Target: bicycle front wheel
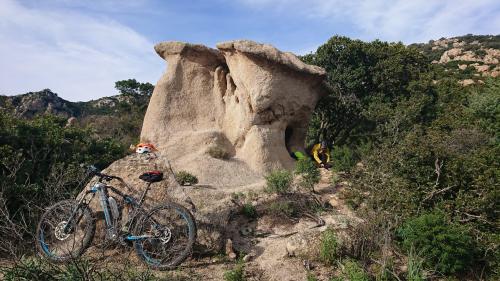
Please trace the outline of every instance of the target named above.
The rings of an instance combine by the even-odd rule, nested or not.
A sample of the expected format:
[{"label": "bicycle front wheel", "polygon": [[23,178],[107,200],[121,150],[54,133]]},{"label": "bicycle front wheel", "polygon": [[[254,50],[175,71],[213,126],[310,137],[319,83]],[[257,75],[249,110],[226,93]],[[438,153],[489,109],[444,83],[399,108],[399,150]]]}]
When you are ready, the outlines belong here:
[{"label": "bicycle front wheel", "polygon": [[63,200],[48,208],[42,216],[37,228],[36,235],[37,239],[36,243],[38,251],[44,256],[55,262],[64,262],[80,256],[90,244],[95,234],[95,222],[93,214],[89,207],[85,205],[78,205],[76,201],[72,200]]},{"label": "bicycle front wheel", "polygon": [[184,261],[191,253],[192,248],[196,238],[196,227],[194,219],[192,215],[187,209],[180,205],[172,202],[169,202],[158,206],[152,209],[137,225],[134,232],[137,238],[134,242],[134,246],[138,257],[146,263],[149,267],[159,270],[168,270],[173,269]]}]

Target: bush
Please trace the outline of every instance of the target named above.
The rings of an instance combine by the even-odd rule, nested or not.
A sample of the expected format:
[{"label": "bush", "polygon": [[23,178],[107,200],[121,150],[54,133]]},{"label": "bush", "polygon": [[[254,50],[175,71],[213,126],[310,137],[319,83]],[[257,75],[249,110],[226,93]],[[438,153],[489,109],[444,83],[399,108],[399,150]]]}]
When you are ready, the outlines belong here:
[{"label": "bush", "polygon": [[343,267],[342,272],[343,276],[348,280],[353,281],[368,281],[370,280],[369,275],[368,275],[360,264],[354,260],[350,259],[346,259],[348,260],[343,261],[342,266]]},{"label": "bush", "polygon": [[468,234],[464,228],[454,224],[449,223],[442,212],[432,212],[434,213],[425,214],[406,222],[402,228],[400,228],[398,233],[402,240],[402,246],[405,250],[409,251],[414,248],[419,250],[424,260],[424,265],[429,268],[445,274],[462,272],[470,266],[474,256],[475,250],[472,238]]},{"label": "bush", "polygon": [[414,249],[412,248],[411,248],[409,254],[408,252],[407,273],[407,280],[410,281],[424,281],[425,279],[423,271],[423,259],[416,254]]},{"label": "bush", "polygon": [[254,219],[258,217],[257,211],[255,207],[250,203],[245,203],[242,208],[242,214],[246,217],[250,219]]},{"label": "bush", "polygon": [[222,148],[221,148],[217,146],[213,146],[208,149],[207,152],[211,157],[219,159],[229,159],[230,156],[228,152]]},{"label": "bush", "polygon": [[79,166],[81,163],[94,164],[100,168],[104,168],[112,162],[125,156],[126,148],[112,139],[96,137],[90,130],[73,127],[66,127],[67,119],[50,116],[40,116],[28,121],[5,114],[0,108],[0,212],[2,216],[0,223],[0,256],[22,255],[27,250],[31,249],[34,241],[33,231],[44,207],[66,198],[76,196],[81,190],[83,185],[89,179],[85,177],[85,171]]},{"label": "bush", "polygon": [[286,201],[282,201],[280,202],[274,202],[270,204],[269,209],[274,216],[279,216],[279,215],[287,217],[297,217],[299,212],[298,208],[292,202]]},{"label": "bush", "polygon": [[288,192],[291,186],[293,179],[293,177],[291,173],[287,170],[275,170],[265,177],[266,181],[266,192],[273,193],[283,194]]},{"label": "bush", "polygon": [[242,281],[246,280],[244,273],[244,266],[243,262],[240,262],[231,270],[226,271],[223,276],[225,281]]},{"label": "bush", "polygon": [[326,264],[331,265],[333,265],[336,260],[338,257],[339,247],[339,243],[337,237],[335,233],[332,229],[327,229],[326,231],[322,233],[322,235],[320,245],[320,260]]},{"label": "bush", "polygon": [[296,162],[295,173],[302,176],[301,183],[300,181],[300,186],[312,190],[314,190],[314,185],[318,183],[320,180],[320,172],[318,168],[316,166],[311,159],[307,158],[304,158],[300,159]]},{"label": "bush", "polygon": [[334,147],[331,152],[331,156],[332,166],[335,171],[348,171],[354,166],[356,161],[354,155],[353,151],[348,147],[345,145],[343,146],[334,146]]},{"label": "bush", "polygon": [[312,273],[308,273],[307,276],[307,281],[318,281],[318,280]]},{"label": "bush", "polygon": [[193,175],[186,171],[180,171],[175,174],[175,178],[178,183],[182,185],[193,185],[198,183],[198,181],[197,177]]},{"label": "bush", "polygon": [[[114,281],[131,280],[156,281],[161,279],[156,277],[149,270],[145,271],[138,271],[133,267],[128,266],[109,268],[105,266],[96,266],[85,260],[75,260],[68,264],[62,265],[56,265],[39,258],[31,258],[29,259],[22,259],[12,266],[0,268],[0,274],[3,274],[3,280],[7,281],[34,280],[54,281],[59,280],[71,281],[90,280],[99,280]],[[170,276],[168,280],[177,281],[185,280],[182,276]]]}]

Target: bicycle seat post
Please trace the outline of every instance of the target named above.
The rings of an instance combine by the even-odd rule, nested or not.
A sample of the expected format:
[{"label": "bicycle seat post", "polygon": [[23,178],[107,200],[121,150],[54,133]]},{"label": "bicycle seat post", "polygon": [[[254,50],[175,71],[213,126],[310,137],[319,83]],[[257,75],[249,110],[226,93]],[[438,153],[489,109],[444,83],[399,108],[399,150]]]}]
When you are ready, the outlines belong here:
[{"label": "bicycle seat post", "polygon": [[148,182],[148,183],[145,190],[144,191],[139,201],[139,205],[142,205],[143,201],[144,202],[146,195],[150,189],[150,187],[152,183],[150,182]]}]

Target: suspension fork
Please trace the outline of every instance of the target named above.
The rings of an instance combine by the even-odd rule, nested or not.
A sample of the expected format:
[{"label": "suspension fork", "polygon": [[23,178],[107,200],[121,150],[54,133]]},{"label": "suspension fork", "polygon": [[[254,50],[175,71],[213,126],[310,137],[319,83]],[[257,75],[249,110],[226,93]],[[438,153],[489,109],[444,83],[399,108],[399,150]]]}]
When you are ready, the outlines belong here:
[{"label": "suspension fork", "polygon": [[[73,224],[69,222],[73,222],[74,219],[82,205],[87,205],[93,198],[95,194],[96,190],[87,190],[86,192],[78,201],[75,208],[72,211],[63,230],[64,233],[69,233],[72,227],[80,222],[81,219],[83,215],[83,213],[79,215],[74,224]],[[93,194],[91,198],[88,202],[84,201],[88,194]]]}]

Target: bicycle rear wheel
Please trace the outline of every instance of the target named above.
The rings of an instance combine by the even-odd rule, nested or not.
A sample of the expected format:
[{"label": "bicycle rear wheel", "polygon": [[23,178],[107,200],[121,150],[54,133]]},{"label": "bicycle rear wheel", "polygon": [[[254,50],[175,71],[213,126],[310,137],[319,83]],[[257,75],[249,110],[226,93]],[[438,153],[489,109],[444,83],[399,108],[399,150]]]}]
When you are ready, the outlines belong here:
[{"label": "bicycle rear wheel", "polygon": [[134,246],[138,257],[146,263],[149,267],[159,270],[168,270],[173,269],[184,261],[191,253],[192,248],[196,238],[196,227],[194,219],[192,215],[187,209],[180,205],[172,202],[169,202],[158,206],[152,209],[136,226],[134,233],[137,237],[143,237],[134,241]]},{"label": "bicycle rear wheel", "polygon": [[36,243],[39,253],[55,262],[64,262],[77,257],[81,256],[86,249],[90,245],[95,233],[95,222],[93,214],[89,207],[85,205],[78,205],[76,201],[72,200],[63,200],[48,208],[42,216],[38,225],[36,235],[37,239]]}]

